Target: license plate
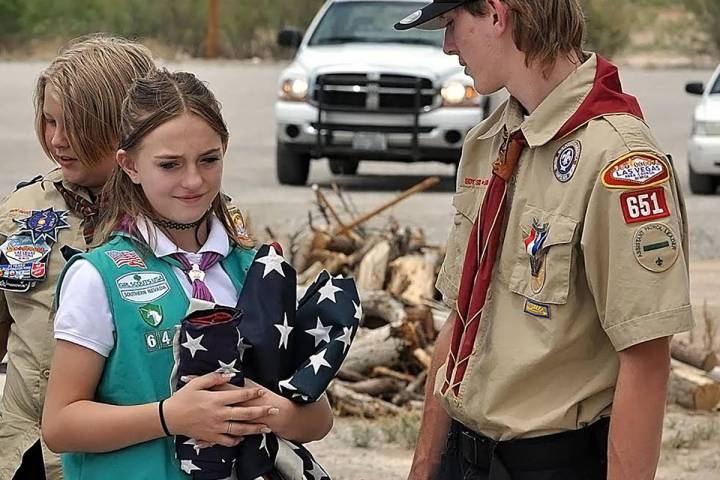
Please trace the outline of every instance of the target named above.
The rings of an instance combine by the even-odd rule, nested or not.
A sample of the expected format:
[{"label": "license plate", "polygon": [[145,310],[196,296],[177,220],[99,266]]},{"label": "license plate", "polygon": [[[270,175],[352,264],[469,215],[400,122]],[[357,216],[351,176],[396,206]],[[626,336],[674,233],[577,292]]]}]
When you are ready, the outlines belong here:
[{"label": "license plate", "polygon": [[353,137],[352,147],[354,150],[377,151],[382,151],[387,150],[387,140],[385,135],[381,133],[375,133],[362,132],[358,133],[355,133]]}]

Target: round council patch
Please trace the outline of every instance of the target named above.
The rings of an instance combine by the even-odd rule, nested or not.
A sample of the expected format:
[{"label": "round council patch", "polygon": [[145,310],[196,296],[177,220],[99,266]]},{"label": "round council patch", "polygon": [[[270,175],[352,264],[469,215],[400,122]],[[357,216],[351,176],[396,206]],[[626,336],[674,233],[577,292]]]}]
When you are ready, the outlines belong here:
[{"label": "round council patch", "polygon": [[636,260],[646,269],[653,272],[663,272],[667,270],[674,264],[678,257],[679,253],[679,246],[675,235],[672,229],[666,224],[659,222],[654,222],[643,225],[636,230],[633,243],[633,250]]},{"label": "round council patch", "polygon": [[581,144],[578,140],[574,140],[563,145],[556,154],[553,164],[553,169],[556,179],[562,183],[568,182],[574,174],[581,154]]}]

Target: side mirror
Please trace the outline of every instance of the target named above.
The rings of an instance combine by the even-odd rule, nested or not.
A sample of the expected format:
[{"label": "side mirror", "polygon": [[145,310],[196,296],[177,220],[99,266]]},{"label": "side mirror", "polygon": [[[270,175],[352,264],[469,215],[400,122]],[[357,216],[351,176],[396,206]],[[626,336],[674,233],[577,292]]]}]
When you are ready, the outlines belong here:
[{"label": "side mirror", "polygon": [[702,95],[704,92],[704,87],[703,83],[699,82],[691,82],[686,84],[685,89],[686,92],[693,95]]},{"label": "side mirror", "polygon": [[302,41],[304,33],[300,30],[292,27],[287,27],[282,30],[278,33],[277,42],[280,46],[284,47],[295,48],[299,47]]}]

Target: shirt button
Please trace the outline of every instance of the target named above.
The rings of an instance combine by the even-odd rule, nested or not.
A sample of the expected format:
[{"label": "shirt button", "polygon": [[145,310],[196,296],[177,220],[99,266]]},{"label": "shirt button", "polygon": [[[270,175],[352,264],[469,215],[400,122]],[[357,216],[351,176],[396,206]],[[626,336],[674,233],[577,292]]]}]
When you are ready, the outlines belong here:
[{"label": "shirt button", "polygon": [[454,217],[454,223],[457,227],[458,226],[462,223],[461,214],[457,213],[456,213]]},{"label": "shirt button", "polygon": [[41,373],[44,378],[47,379],[49,378],[50,374],[50,370],[48,369],[43,369]]}]

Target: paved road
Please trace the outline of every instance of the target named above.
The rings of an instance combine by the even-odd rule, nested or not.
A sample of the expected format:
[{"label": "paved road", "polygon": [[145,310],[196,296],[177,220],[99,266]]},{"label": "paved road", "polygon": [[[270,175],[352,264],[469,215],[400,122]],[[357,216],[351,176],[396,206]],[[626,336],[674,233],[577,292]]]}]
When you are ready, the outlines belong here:
[{"label": "paved road", "polygon": [[[231,141],[226,163],[225,188],[238,204],[249,210],[255,227],[270,226],[275,231],[285,231],[299,227],[307,218],[307,211],[312,202],[311,190],[301,187],[284,187],[277,184],[274,174],[274,141],[275,131],[272,107],[281,64],[255,64],[243,62],[219,62],[189,61],[168,66],[192,71],[207,82],[221,101],[231,134]],[[440,164],[363,163],[357,177],[335,177],[331,175],[325,161],[313,163],[310,180],[326,187],[334,180],[347,190],[361,210],[372,208],[428,175],[442,175],[443,181],[436,190],[410,199],[391,211],[401,222],[422,225],[432,243],[442,243],[449,229],[450,199],[453,188],[452,167]],[[29,178],[49,167],[33,134],[32,89],[34,82],[44,63],[32,62],[1,62],[0,115],[0,145],[5,165],[0,181],[0,191],[7,191],[18,181]],[[690,128],[690,120],[695,99],[684,93],[684,83],[689,80],[707,80],[711,72],[696,70],[640,70],[627,68],[621,71],[626,90],[639,97],[647,118],[662,144],[675,158],[682,178],[686,184],[685,144]],[[688,195],[694,259],[719,257],[720,223],[706,221],[717,214],[720,196],[703,197]]]}]

